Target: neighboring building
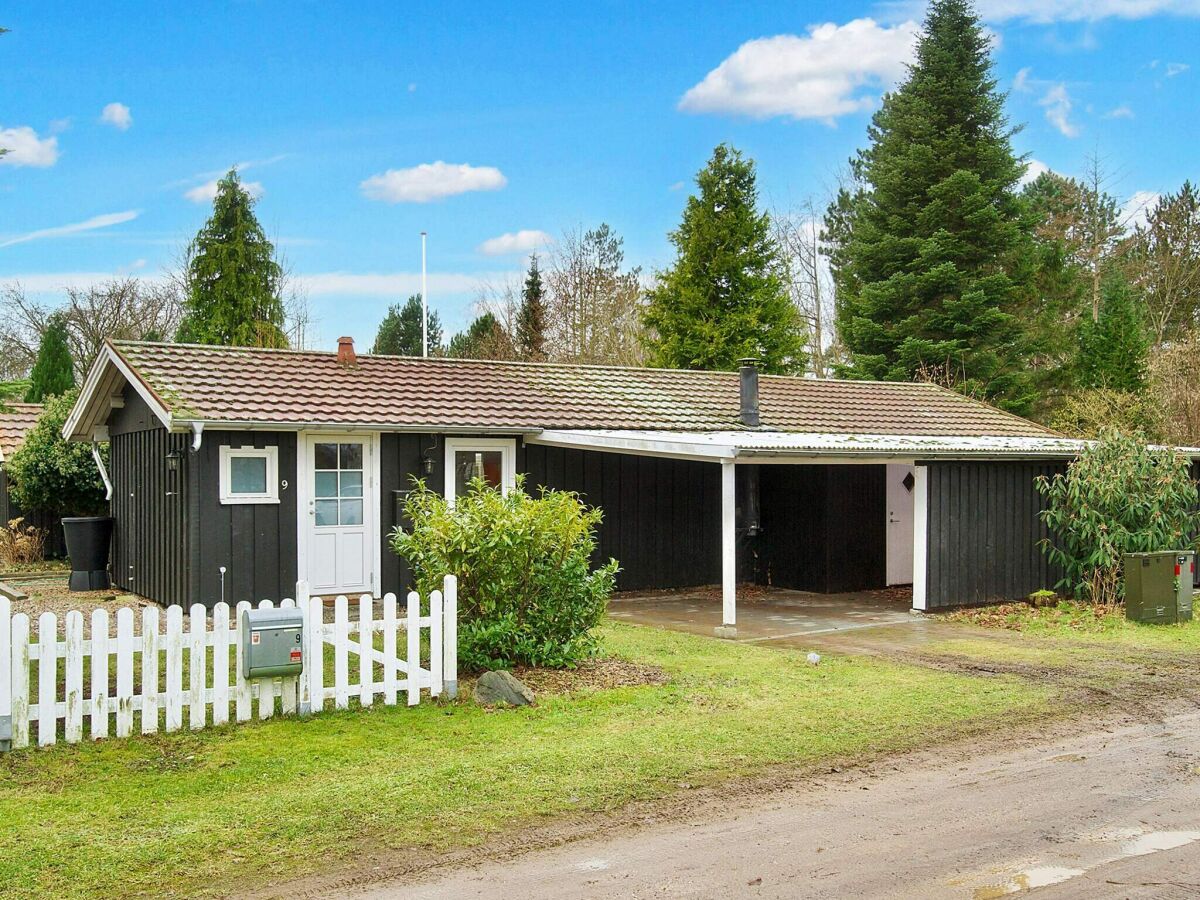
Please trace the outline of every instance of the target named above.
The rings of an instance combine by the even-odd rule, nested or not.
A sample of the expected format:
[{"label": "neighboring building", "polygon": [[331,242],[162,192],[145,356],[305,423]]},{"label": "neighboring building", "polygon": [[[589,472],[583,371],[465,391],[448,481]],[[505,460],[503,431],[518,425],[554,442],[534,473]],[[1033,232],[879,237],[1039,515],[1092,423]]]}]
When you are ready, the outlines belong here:
[{"label": "neighboring building", "polygon": [[913,605],[921,610],[1018,598],[1057,581],[1037,543],[1045,536],[1034,476],[1061,471],[1082,445],[1033,423],[930,384],[819,380],[736,373],[354,355],[352,342],[343,338],[337,353],[123,342],[107,344],[89,374],[64,432],[71,440],[109,441],[115,532],[112,567],[116,585],[170,605],[290,597],[299,578],[320,594],[397,591],[407,588],[404,568],[387,543],[411,478],[457,494],[475,470],[505,488],[524,472],[528,485],[574,490],[604,511],[597,556],[620,560],[619,589],[652,589],[722,583],[726,623],[733,624],[736,581],[824,592],[913,584]]},{"label": "neighboring building", "polygon": [[47,533],[46,552],[48,556],[62,556],[65,552],[61,526],[56,517],[37,513],[27,513],[19,509],[11,498],[6,463],[23,443],[28,432],[34,426],[43,409],[41,404],[24,403],[5,401],[0,406],[0,525],[19,517],[25,519],[25,524],[44,529]]}]

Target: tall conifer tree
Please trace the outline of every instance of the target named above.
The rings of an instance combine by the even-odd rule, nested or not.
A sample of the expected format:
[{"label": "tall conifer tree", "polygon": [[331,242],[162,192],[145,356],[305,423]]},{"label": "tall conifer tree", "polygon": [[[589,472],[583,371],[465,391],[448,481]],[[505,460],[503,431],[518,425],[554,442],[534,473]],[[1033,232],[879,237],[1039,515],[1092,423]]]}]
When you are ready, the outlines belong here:
[{"label": "tall conifer tree", "polygon": [[644,321],[650,330],[648,347],[653,365],[679,368],[725,370],[735,369],[739,358],[756,356],[767,373],[801,372],[807,363],[805,328],[779,277],[779,250],[772,237],[769,216],[758,211],[755,167],[738,151],[722,143],[697,178],[699,193],[688,198],[680,227],[669,235],[678,252],[675,264],[659,275],[658,285],[650,293]]},{"label": "tall conifer tree", "polygon": [[186,286],[185,315],[176,337],[180,341],[235,346],[286,347],[283,272],[271,244],[253,212],[254,200],[241,184],[235,168],[218,182],[212,214],[191,244],[185,276]]},{"label": "tall conifer tree", "polygon": [[25,396],[25,402],[41,403],[50,397],[62,395],[75,386],[74,367],[68,344],[65,318],[59,313],[50,317],[41,338],[35,362],[30,375],[30,384]]},{"label": "tall conifer tree", "polygon": [[530,256],[530,263],[523,289],[521,302],[516,321],[516,338],[517,350],[525,361],[543,361],[547,359],[545,330],[547,318],[545,289],[536,254]]},{"label": "tall conifer tree", "polygon": [[[404,305],[392,304],[380,325],[371,352],[376,354],[422,356],[421,294],[410,295]],[[429,309],[426,330],[430,355],[441,351],[442,333],[439,315],[435,310]]]},{"label": "tall conifer tree", "polygon": [[1143,306],[1123,276],[1112,272],[1102,281],[1098,318],[1094,321],[1087,317],[1081,322],[1078,363],[1079,385],[1086,388],[1103,388],[1135,394],[1145,388],[1149,343]]},{"label": "tall conifer tree", "polygon": [[1003,112],[1004,98],[992,73],[989,39],[968,0],[933,0],[906,81],[885,97],[868,130],[870,144],[850,163],[860,188],[840,198],[830,218],[843,243],[832,256],[839,293],[838,324],[851,361],[842,373],[851,377],[902,380],[930,372],[970,393],[985,396],[1007,409],[1024,413],[1033,395],[1024,370],[1022,329],[1015,313],[1020,297],[1017,257],[1026,242],[1016,187],[1024,167],[1011,148],[1012,133]]}]

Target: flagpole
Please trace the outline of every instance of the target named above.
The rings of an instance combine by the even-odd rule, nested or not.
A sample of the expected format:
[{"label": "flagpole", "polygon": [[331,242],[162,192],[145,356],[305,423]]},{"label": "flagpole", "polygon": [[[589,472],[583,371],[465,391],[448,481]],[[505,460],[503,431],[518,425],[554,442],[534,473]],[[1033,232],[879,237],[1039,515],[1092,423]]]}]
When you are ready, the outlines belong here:
[{"label": "flagpole", "polygon": [[421,231],[421,298],[422,320],[422,357],[428,357],[428,330],[427,326],[428,320],[427,289],[426,262],[426,231]]}]

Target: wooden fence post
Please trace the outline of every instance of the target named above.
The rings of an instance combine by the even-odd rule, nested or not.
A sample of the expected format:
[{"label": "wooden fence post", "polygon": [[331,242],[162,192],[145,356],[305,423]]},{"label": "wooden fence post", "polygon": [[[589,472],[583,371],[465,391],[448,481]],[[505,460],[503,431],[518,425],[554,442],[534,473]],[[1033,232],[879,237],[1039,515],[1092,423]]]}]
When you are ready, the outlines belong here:
[{"label": "wooden fence post", "polygon": [[103,608],[95,608],[91,616],[91,698],[90,735],[93,740],[107,737],[109,712],[108,706],[109,694],[109,618],[107,610]]},{"label": "wooden fence post", "polygon": [[[142,609],[142,693],[141,730],[143,734],[151,734],[158,731],[160,687],[159,683],[160,659],[159,609],[155,606],[147,606]],[[121,616],[128,607],[118,611],[118,627],[120,627]],[[129,618],[132,623],[133,611],[129,609]],[[120,657],[118,663],[118,678],[120,678]]]},{"label": "wooden fence post", "polygon": [[43,612],[38,619],[39,656],[38,679],[38,746],[55,745],[57,738],[57,616],[51,612]]},{"label": "wooden fence post", "polygon": [[412,706],[419,704],[420,692],[419,670],[420,666],[420,597],[415,591],[409,591],[407,598],[407,652],[406,656],[407,674],[407,705]]},{"label": "wooden fence post", "polygon": [[12,698],[12,745],[15,750],[28,747],[30,737],[29,724],[29,701],[30,657],[29,648],[30,622],[27,614],[19,613],[12,617],[11,622],[12,633],[10,682]]},{"label": "wooden fence post", "polygon": [[312,646],[311,619],[312,610],[306,581],[301,580],[296,583],[296,605],[302,615],[302,668],[298,683],[298,712],[304,717],[312,712],[312,667],[313,663],[311,651]]},{"label": "wooden fence post", "polygon": [[[311,634],[306,667],[310,669],[309,683],[310,687],[310,712],[323,712],[325,697],[324,674],[324,608],[322,599],[318,596],[309,598],[307,602],[309,606],[308,622],[310,626]],[[305,586],[305,596],[308,596],[307,584]]]},{"label": "wooden fence post", "polygon": [[458,599],[458,584],[456,575],[448,575],[444,577],[443,590],[443,682],[447,696],[452,699],[457,696],[457,654],[458,636],[457,621]]}]

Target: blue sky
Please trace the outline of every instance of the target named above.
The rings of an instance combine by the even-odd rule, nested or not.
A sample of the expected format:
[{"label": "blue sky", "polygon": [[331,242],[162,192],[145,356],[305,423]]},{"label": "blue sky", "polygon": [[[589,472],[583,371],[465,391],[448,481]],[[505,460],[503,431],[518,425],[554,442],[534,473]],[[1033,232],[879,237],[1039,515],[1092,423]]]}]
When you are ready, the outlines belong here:
[{"label": "blue sky", "polygon": [[[342,333],[369,343],[386,306],[418,287],[421,229],[429,232],[430,299],[452,331],[467,322],[478,287],[519,271],[535,235],[607,222],[625,238],[628,260],[651,271],[672,259],[665,233],[676,224],[692,178],[718,142],[729,141],[757,160],[764,203],[781,208],[826,193],[863,136],[880,92],[900,77],[922,3],[707,3],[689,2],[562,4],[120,3],[99,14],[92,3],[9,2],[1,12],[0,144],[13,150],[0,166],[0,284],[15,282],[51,302],[62,287],[125,272],[158,278],[207,216],[206,184],[234,163],[261,194],[257,214],[308,291],[317,321],[310,342],[327,347]],[[1077,175],[1095,153],[1111,175],[1110,190],[1133,205],[1197,176],[1200,0],[985,0],[979,7],[997,39],[997,77],[1010,93],[1009,115],[1026,126],[1015,142],[1040,165]]]}]

